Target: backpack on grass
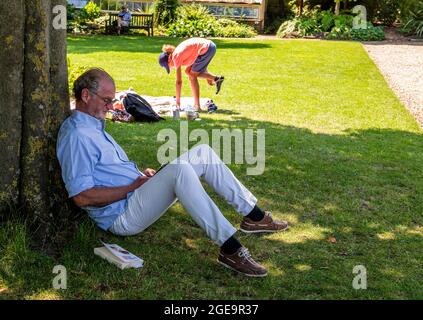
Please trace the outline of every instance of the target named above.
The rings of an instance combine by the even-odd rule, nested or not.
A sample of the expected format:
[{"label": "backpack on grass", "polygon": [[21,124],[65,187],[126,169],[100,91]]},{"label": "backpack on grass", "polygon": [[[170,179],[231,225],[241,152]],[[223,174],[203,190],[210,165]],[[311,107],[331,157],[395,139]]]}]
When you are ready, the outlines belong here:
[{"label": "backpack on grass", "polygon": [[134,117],[135,121],[146,122],[157,122],[161,120],[166,120],[161,117],[155,112],[150,104],[143,98],[137,94],[133,93],[128,93],[123,100],[123,104],[127,112]]}]

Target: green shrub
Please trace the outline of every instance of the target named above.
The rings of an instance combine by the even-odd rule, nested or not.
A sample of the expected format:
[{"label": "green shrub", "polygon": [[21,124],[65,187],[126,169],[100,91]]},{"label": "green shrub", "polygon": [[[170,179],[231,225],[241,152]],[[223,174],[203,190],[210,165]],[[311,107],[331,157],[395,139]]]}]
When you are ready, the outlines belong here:
[{"label": "green shrub", "polygon": [[76,8],[75,9],[74,5],[67,3],[66,11],[67,15],[67,21],[71,21],[75,19],[77,15]]},{"label": "green shrub", "polygon": [[78,20],[87,22],[88,21],[92,21],[100,17],[100,13],[101,9],[93,2],[89,2],[80,12],[78,16]]},{"label": "green shrub", "polygon": [[303,16],[301,17],[295,17],[294,19],[286,21],[281,25],[277,32],[277,36],[282,38],[287,37],[301,37],[313,35],[321,32],[321,29],[319,25],[317,20],[312,17]]},{"label": "green shrub", "polygon": [[300,36],[305,37],[303,36],[308,36],[317,34],[317,33],[321,32],[321,30],[317,20],[313,17],[300,17],[302,18],[298,19],[297,28]]},{"label": "green shrub", "polygon": [[182,20],[178,20],[170,25],[167,32],[168,36],[177,37],[202,37],[215,36],[215,31],[214,27],[207,22],[203,20],[190,20],[186,21]]},{"label": "green shrub", "polygon": [[177,17],[177,11],[180,6],[179,1],[177,0],[156,0],[154,5],[154,9],[155,23],[157,25],[166,25],[165,26],[173,22],[174,22]]},{"label": "green shrub", "polygon": [[295,17],[294,19],[290,20],[288,20],[282,23],[277,32],[277,37],[284,38],[296,37],[299,36],[296,26],[297,26],[297,21]]},{"label": "green shrub", "polygon": [[167,32],[167,35],[174,37],[207,37],[212,36],[242,38],[253,37],[257,35],[257,33],[253,27],[230,19],[216,19],[209,11],[206,7],[199,4],[192,4],[181,6],[177,9],[177,20],[169,25]]},{"label": "green shrub", "polygon": [[[310,35],[315,35],[323,32],[326,34],[325,38],[328,39],[349,40],[370,41],[385,40],[385,35],[382,27],[374,27],[370,22],[367,29],[352,29],[354,16],[347,14],[342,14],[337,16],[329,10],[325,11],[321,11],[311,10],[305,16],[297,17],[291,20],[285,21],[280,27],[277,34],[280,37],[302,37]],[[330,32],[327,35],[326,32]]]},{"label": "green shrub", "polygon": [[[101,11],[100,7],[93,2],[89,2],[85,7],[78,11],[75,10],[72,15],[73,15],[74,20],[68,20],[67,27],[68,32],[74,31],[84,33],[99,33],[104,27],[104,16],[101,16]],[[68,15],[70,14],[68,11]]]},{"label": "green shrub", "polygon": [[77,13],[76,9],[73,5],[68,3],[67,6],[67,31],[70,32],[74,29],[77,24],[75,20],[77,17]]},{"label": "green shrub", "polygon": [[364,41],[380,41],[385,39],[385,34],[383,28],[379,26],[378,27],[374,27],[371,23],[368,23],[367,29],[352,29],[351,32],[351,37],[353,40]]},{"label": "green shrub", "polygon": [[68,77],[69,93],[72,97],[73,85],[75,80],[82,74],[90,68],[86,66],[83,66],[71,65],[70,61],[71,60],[67,59],[68,71]]},{"label": "green shrub", "polygon": [[353,38],[352,37],[351,31],[352,33],[353,16],[347,15],[339,15],[337,16],[333,15],[334,19],[333,21],[334,25],[331,30],[329,34],[326,36],[326,40],[327,39],[349,40]]},{"label": "green shrub", "polygon": [[329,10],[325,11],[320,12],[320,20],[321,30],[324,32],[329,32],[332,28],[334,25],[335,17],[333,13]]},{"label": "green shrub", "polygon": [[343,14],[343,15],[334,16],[334,26],[339,27],[347,27],[352,28],[354,16],[348,15]]},{"label": "green shrub", "polygon": [[217,20],[217,27],[215,31],[215,35],[219,37],[245,38],[255,37],[257,34],[256,30],[251,26],[245,24],[239,23],[233,20],[229,19],[222,18]]},{"label": "green shrub", "polygon": [[375,19],[379,22],[385,25],[389,26],[393,25],[396,20],[397,20],[399,13],[400,0],[385,0],[381,1],[378,1],[378,4],[377,9],[375,13]]},{"label": "green shrub", "polygon": [[351,31],[352,33],[352,28],[346,25],[340,24],[342,25],[336,26],[334,26],[330,32],[326,37],[326,39],[349,40],[353,39],[352,38]]},{"label": "green shrub", "polygon": [[177,20],[173,23],[169,25],[168,30],[168,35],[175,37],[195,37],[193,36],[203,37],[214,36],[218,27],[216,20],[209,12],[207,8],[201,5],[197,4],[187,5],[181,6],[176,10]]},{"label": "green shrub", "polygon": [[385,39],[385,34],[383,28],[379,26],[377,27],[373,26],[369,21],[367,29],[354,29],[347,24],[341,23],[332,28],[331,32],[325,37],[328,39],[349,40],[364,41],[380,41]]},{"label": "green shrub", "polygon": [[401,8],[401,12],[402,30],[409,34],[415,34],[419,36],[423,36],[423,0],[405,0]]},{"label": "green shrub", "polygon": [[192,20],[202,20],[207,21],[212,23],[216,20],[206,7],[200,4],[191,4],[189,5],[185,5],[178,8],[176,13],[179,20],[183,20],[187,21]]}]

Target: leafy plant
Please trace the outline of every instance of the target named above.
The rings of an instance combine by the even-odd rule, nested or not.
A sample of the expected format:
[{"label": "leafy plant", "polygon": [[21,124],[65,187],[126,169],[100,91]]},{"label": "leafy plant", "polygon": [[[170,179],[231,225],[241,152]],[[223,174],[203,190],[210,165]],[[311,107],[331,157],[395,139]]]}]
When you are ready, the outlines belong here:
[{"label": "leafy plant", "polygon": [[375,19],[376,17],[377,21],[382,23],[385,25],[389,26],[393,25],[396,20],[397,20],[399,13],[399,6],[400,0],[385,0],[383,1],[379,1],[378,4],[377,10],[375,14]]},{"label": "leafy plant", "polygon": [[331,30],[331,29],[334,25],[335,18],[333,13],[329,10],[325,10],[327,11],[321,11],[320,14],[320,22],[321,28],[323,32],[327,32]]},{"label": "leafy plant", "polygon": [[255,37],[257,34],[256,30],[252,27],[248,25],[240,23],[230,19],[222,18],[217,20],[216,36],[222,37],[241,38],[246,38]]},{"label": "leafy plant", "polygon": [[286,21],[281,25],[277,33],[277,37],[301,37],[313,35],[321,32],[322,31],[318,22],[314,17],[302,16],[300,17],[295,17],[294,19]]},{"label": "leafy plant", "polygon": [[333,39],[344,40],[348,40],[352,39],[352,35],[351,34],[352,28],[346,25],[340,24],[340,25],[333,27],[331,31],[326,37],[326,39]]},{"label": "leafy plant", "polygon": [[402,9],[402,21],[403,23],[402,30],[406,32],[406,33],[415,34],[419,36],[423,36],[423,0],[417,0],[412,2],[410,1],[404,1]]},{"label": "leafy plant", "polygon": [[385,39],[385,34],[383,28],[379,26],[378,27],[374,27],[371,23],[368,23],[367,29],[352,29],[350,35],[351,33],[351,37],[353,40],[364,41],[380,41]]},{"label": "leafy plant", "polygon": [[69,3],[67,3],[66,9],[67,17],[67,21],[71,21],[75,19],[77,15],[76,13],[76,9],[74,5]]},{"label": "leafy plant", "polygon": [[82,74],[90,68],[86,66],[71,65],[70,61],[68,57],[67,61],[68,71],[68,80],[69,90],[69,94],[72,95],[74,81]]},{"label": "leafy plant", "polygon": [[326,37],[328,39],[350,40],[352,37],[351,33],[352,29],[353,17],[349,15],[336,15],[338,16],[334,16],[334,26]]},{"label": "leafy plant", "polygon": [[317,33],[321,32],[320,26],[318,24],[317,20],[312,17],[300,17],[298,20],[297,25],[297,29],[299,33],[299,35],[304,37],[305,36],[313,35]]},{"label": "leafy plant", "polygon": [[187,5],[181,6],[176,10],[177,20],[173,23],[169,25],[168,32],[168,36],[179,37],[190,37],[197,36],[201,37],[214,36],[218,27],[216,20],[210,13],[207,8],[201,5],[197,4],[191,4]]},{"label": "leafy plant", "polygon": [[196,36],[201,37],[217,36],[222,37],[234,37],[239,38],[244,37],[253,37],[257,35],[257,33],[253,27],[230,19],[216,19],[209,11],[206,7],[199,4],[192,4],[181,6],[177,9],[177,20],[173,23],[169,25],[167,33],[169,36],[178,37],[192,37]]},{"label": "leafy plant", "polygon": [[100,13],[101,9],[93,2],[88,2],[86,6],[81,10],[79,16],[78,15],[78,20],[83,21],[92,21],[100,17]]},{"label": "leafy plant", "polygon": [[291,20],[288,20],[282,23],[277,32],[277,36],[281,38],[297,37],[299,35],[297,31],[297,18],[295,18]]},{"label": "leafy plant", "polygon": [[154,6],[155,24],[158,25],[165,25],[165,26],[173,22],[174,22],[177,17],[177,10],[180,6],[180,5],[178,0],[156,0]]},{"label": "leafy plant", "polygon": [[337,15],[339,16],[334,16],[334,25],[337,27],[352,27],[354,17],[350,15]]}]

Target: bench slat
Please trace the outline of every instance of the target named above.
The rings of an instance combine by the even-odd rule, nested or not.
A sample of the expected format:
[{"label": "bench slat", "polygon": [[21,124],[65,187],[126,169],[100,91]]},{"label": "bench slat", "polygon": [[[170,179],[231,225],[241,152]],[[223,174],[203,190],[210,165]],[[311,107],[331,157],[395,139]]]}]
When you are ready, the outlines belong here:
[{"label": "bench slat", "polygon": [[[153,14],[132,14],[130,25],[127,29],[144,29],[148,31],[148,35],[150,36],[150,31],[152,37],[154,34],[153,26],[154,16]],[[113,21],[116,21],[118,17],[118,14],[113,13],[109,13],[109,17],[108,21],[107,19],[105,24],[106,32],[109,33],[111,32],[114,26],[113,25]]]}]

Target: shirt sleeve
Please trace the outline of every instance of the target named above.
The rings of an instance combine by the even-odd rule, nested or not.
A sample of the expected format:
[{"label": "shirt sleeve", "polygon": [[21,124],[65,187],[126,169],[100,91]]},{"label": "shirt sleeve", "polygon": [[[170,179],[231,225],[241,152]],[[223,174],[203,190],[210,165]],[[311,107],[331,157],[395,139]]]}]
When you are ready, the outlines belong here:
[{"label": "shirt sleeve", "polygon": [[57,154],[62,171],[62,177],[70,198],[82,192],[95,187],[94,179],[93,175],[96,164],[98,161],[99,156],[94,144],[90,143],[89,139],[84,136],[74,132],[63,139],[58,145]]}]

